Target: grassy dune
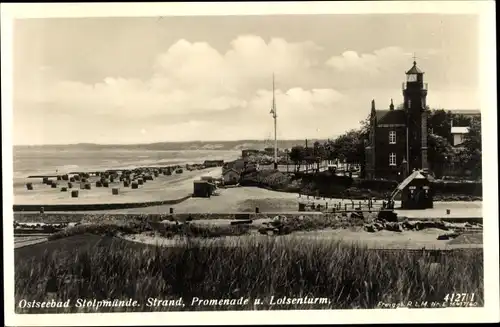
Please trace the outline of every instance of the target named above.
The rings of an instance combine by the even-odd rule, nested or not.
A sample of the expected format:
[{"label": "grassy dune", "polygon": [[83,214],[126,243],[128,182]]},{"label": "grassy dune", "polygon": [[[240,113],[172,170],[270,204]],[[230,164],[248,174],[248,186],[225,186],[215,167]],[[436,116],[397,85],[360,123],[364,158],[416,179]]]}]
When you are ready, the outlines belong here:
[{"label": "grassy dune", "polygon": [[[267,227],[276,229],[280,235],[289,234],[298,231],[306,231],[319,230],[327,228],[345,228],[359,226],[363,226],[364,219],[350,219],[347,216],[343,217],[339,215],[326,215],[319,217],[315,216],[301,215],[289,216],[280,216],[282,219],[275,220],[268,217],[260,221],[266,221],[266,224],[259,223],[238,225],[230,225],[226,220],[224,224],[211,224],[213,217],[207,216],[205,220],[200,221],[196,220],[184,223],[176,223],[172,216],[167,222],[151,221],[145,219],[141,219],[142,216],[133,216],[128,220],[113,219],[112,216],[103,216],[98,219],[95,217],[87,217],[86,222],[75,226],[70,226],[63,229],[50,235],[48,240],[54,240],[82,234],[90,234],[108,236],[115,236],[119,234],[139,234],[145,232],[153,232],[158,234],[163,237],[173,237],[177,236],[211,238],[217,238],[227,236],[239,236],[256,232],[262,228]],[[229,220],[234,219],[229,216]]]},{"label": "grassy dune", "polygon": [[[16,305],[22,299],[46,301],[48,290],[57,293],[56,298],[63,300],[72,299],[72,304],[78,298],[99,299],[137,299],[140,307],[105,309],[101,311],[206,310],[218,310],[320,308],[374,308],[379,301],[391,303],[403,301],[442,301],[448,292],[468,292],[476,294],[479,305],[483,305],[483,256],[481,251],[455,251],[436,257],[429,256],[421,252],[371,250],[355,244],[347,244],[334,241],[312,242],[296,239],[285,241],[273,238],[262,240],[247,238],[236,247],[202,246],[209,240],[187,241],[174,248],[162,248],[129,242],[109,236],[77,235],[26,248],[15,250],[15,293]],[[271,306],[268,301],[270,296],[281,297],[307,296],[328,298],[330,303],[317,306],[311,305]],[[249,305],[232,307],[216,306],[190,306],[192,297],[215,299],[249,297]],[[165,299],[182,297],[186,307],[146,307],[146,299],[150,297]],[[67,309],[42,309],[18,310],[18,312],[76,312],[81,309],[71,307]],[[254,307],[254,298],[262,298],[263,304]]]}]

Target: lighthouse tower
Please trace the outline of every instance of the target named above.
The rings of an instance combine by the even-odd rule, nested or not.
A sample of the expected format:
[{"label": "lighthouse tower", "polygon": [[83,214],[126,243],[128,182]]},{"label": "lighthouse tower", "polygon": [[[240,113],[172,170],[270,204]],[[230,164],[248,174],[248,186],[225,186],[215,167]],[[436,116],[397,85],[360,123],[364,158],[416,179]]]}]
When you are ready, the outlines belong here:
[{"label": "lighthouse tower", "polygon": [[406,113],[406,134],[407,138],[406,143],[406,159],[409,173],[415,169],[428,170],[427,145],[427,118],[426,101],[428,84],[424,82],[424,72],[417,67],[415,60],[412,67],[406,73],[406,82],[404,82],[402,88],[404,100],[404,109]]}]

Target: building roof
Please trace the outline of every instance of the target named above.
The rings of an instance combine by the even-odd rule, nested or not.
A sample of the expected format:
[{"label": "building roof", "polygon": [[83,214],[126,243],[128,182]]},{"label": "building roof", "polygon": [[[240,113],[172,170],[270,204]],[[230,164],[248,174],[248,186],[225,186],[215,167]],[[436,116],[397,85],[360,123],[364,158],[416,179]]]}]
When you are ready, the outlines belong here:
[{"label": "building roof", "polygon": [[427,179],[419,170],[412,172],[412,174],[411,174],[397,186],[397,190],[402,190],[411,182],[415,179]]},{"label": "building roof", "polygon": [[414,60],[412,68],[405,73],[408,74],[422,74],[425,73],[416,66],[416,62]]},{"label": "building roof", "polygon": [[401,182],[391,194],[390,196],[390,200],[394,200],[395,196],[411,183],[414,179],[426,179],[430,181],[431,179],[429,174],[427,178],[426,175],[421,171],[417,171],[419,170],[413,172]]},{"label": "building roof", "polygon": [[451,127],[451,134],[467,134],[469,131],[469,127]]},{"label": "building roof", "polygon": [[475,115],[479,116],[481,115],[481,111],[478,109],[452,109],[454,110],[449,110],[451,113],[461,115]]},{"label": "building roof", "polygon": [[376,116],[377,124],[405,124],[406,122],[405,111],[400,109],[396,109],[398,110],[376,110]]},{"label": "building roof", "polygon": [[230,172],[232,171],[238,174],[240,174],[242,173],[236,170],[237,169],[230,168],[226,170],[223,172],[223,175],[225,175]]}]

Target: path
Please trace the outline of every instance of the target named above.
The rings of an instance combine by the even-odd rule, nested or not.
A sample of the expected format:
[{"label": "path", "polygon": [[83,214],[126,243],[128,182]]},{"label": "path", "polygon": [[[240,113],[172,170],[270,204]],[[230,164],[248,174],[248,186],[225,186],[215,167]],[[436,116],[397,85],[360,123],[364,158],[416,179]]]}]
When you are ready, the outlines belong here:
[{"label": "path", "polygon": [[47,236],[44,236],[39,235],[35,236],[18,236],[14,237],[14,247],[15,249],[40,243],[48,241],[48,240]]},{"label": "path", "polygon": [[208,198],[191,198],[175,205],[164,205],[148,207],[102,211],[93,211],[93,213],[157,213],[168,213],[171,207],[177,213],[207,213],[251,212],[255,211],[255,207],[259,207],[261,212],[292,212],[298,210],[297,194],[293,193],[280,192],[268,190],[256,187],[234,187],[236,188],[218,189],[219,195]]},{"label": "path", "polygon": [[[444,219],[445,218],[456,218],[460,219],[465,218],[483,218],[482,201],[477,201],[465,202],[461,201],[459,202],[434,202],[434,207],[430,209],[420,210],[394,210],[399,216],[411,219],[436,218]],[[447,214],[447,209],[449,209],[451,213]]]}]

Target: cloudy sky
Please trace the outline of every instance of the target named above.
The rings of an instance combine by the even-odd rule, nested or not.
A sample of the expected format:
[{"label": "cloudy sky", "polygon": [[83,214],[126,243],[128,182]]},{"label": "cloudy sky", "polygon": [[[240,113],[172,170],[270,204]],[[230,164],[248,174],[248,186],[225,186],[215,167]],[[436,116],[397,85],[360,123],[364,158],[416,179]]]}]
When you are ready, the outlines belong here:
[{"label": "cloudy sky", "polygon": [[14,144],[107,143],[142,143],[168,141],[258,139],[272,138],[273,129],[272,117],[269,113],[272,101],[272,73],[276,75],[276,99],[278,115],[278,137],[284,139],[329,138],[355,127],[369,113],[371,100],[375,99],[378,108],[387,108],[392,97],[396,105],[402,101],[401,85],[405,77],[404,72],[411,67],[414,53],[429,85],[428,104],[434,108],[459,109],[479,109],[478,42],[478,22],[474,16],[444,15],[400,15],[350,15],[260,16],[33,19],[17,20],[14,26]]}]

